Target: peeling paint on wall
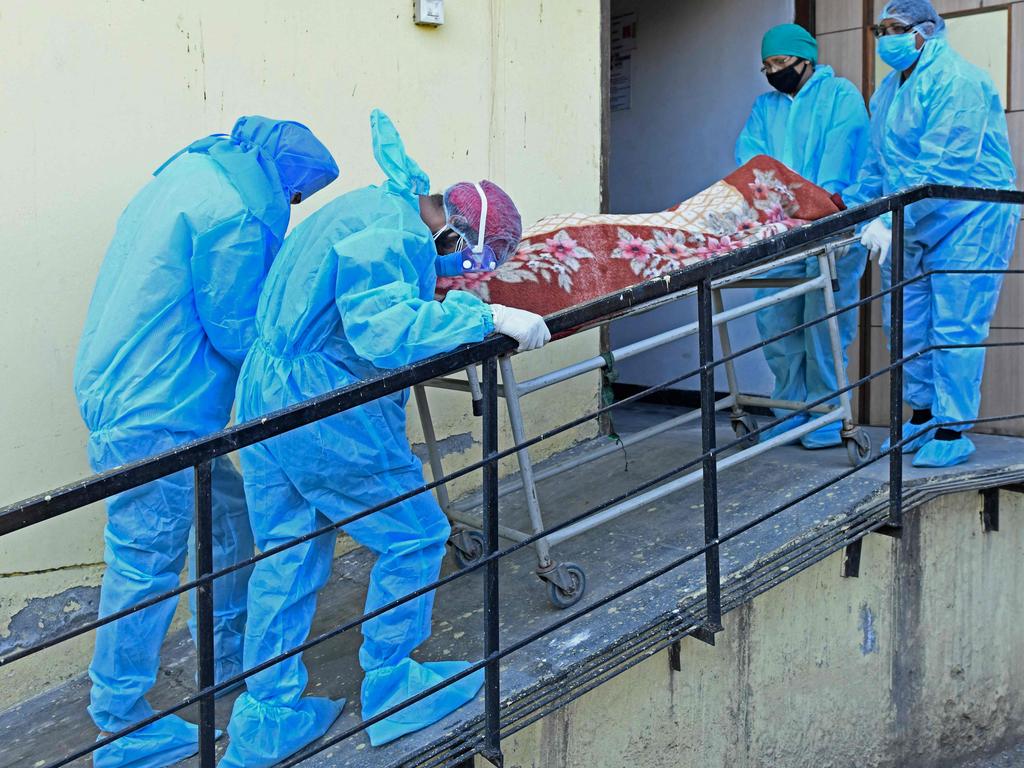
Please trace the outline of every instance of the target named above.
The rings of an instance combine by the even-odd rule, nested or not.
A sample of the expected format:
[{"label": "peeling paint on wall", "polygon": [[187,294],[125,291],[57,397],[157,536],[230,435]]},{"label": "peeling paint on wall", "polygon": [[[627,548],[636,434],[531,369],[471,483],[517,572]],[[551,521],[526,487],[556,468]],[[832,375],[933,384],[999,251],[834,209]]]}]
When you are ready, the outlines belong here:
[{"label": "peeling paint on wall", "polygon": [[11,616],[4,631],[0,636],[0,655],[28,647],[93,620],[97,616],[99,597],[99,586],[75,586],[53,596],[29,598],[24,608]]},{"label": "peeling paint on wall", "polygon": [[867,604],[863,604],[860,609],[860,618],[859,627],[862,632],[863,636],[861,644],[861,651],[863,655],[878,652],[874,615],[871,609]]},{"label": "peeling paint on wall", "polygon": [[[462,453],[472,448],[475,443],[472,433],[466,432],[447,437],[437,441],[439,453],[442,458],[449,455]],[[424,462],[428,461],[428,451],[426,443],[415,443],[412,447],[413,453]]]}]

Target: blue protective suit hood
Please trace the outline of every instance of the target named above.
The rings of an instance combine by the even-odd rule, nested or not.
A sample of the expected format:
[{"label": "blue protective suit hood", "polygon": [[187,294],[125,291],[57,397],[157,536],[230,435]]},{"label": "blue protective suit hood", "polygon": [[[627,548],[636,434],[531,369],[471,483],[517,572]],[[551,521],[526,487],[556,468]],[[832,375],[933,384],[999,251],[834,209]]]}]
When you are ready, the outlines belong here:
[{"label": "blue protective suit hood", "polygon": [[379,109],[374,109],[370,117],[373,155],[379,166],[388,178],[384,185],[391,191],[401,195],[414,202],[418,196],[428,194],[430,185],[429,178],[416,161],[407,154],[400,134],[388,116]]},{"label": "blue protective suit hood", "polygon": [[290,201],[298,193],[304,200],[337,178],[339,170],[331,154],[307,127],[297,122],[271,119],[259,116],[243,116],[237,120],[230,135],[214,134],[195,141],[170,157],[153,174],[158,175],[176,158],[185,153],[204,153],[222,167],[252,213],[270,230],[283,236],[290,216]]},{"label": "blue protective suit hood", "polygon": [[274,120],[259,116],[243,116],[238,119],[232,131],[231,138],[242,144],[249,143],[259,146],[271,156],[277,169],[281,184],[289,199],[298,192],[304,200],[335,180],[339,173],[338,166],[328,150],[305,125],[297,122]]}]

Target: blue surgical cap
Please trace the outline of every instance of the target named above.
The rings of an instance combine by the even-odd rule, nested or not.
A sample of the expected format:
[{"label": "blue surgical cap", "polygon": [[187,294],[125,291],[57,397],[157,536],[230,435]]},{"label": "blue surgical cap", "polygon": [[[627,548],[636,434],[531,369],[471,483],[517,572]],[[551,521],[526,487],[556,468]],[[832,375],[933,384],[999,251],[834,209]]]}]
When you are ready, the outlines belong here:
[{"label": "blue surgical cap", "polygon": [[892,0],[884,6],[878,20],[893,19],[908,27],[914,27],[924,38],[929,39],[945,31],[945,23],[929,0]]}]

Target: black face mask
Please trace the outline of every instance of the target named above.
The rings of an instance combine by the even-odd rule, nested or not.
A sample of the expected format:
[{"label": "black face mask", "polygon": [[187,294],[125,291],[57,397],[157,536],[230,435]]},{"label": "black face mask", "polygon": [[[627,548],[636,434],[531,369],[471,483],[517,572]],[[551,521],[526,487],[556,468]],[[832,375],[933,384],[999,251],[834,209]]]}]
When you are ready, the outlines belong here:
[{"label": "black face mask", "polygon": [[774,88],[784,94],[791,95],[796,93],[801,80],[803,77],[805,70],[798,71],[797,68],[804,64],[804,61],[798,61],[788,67],[778,71],[766,74],[767,81]]}]

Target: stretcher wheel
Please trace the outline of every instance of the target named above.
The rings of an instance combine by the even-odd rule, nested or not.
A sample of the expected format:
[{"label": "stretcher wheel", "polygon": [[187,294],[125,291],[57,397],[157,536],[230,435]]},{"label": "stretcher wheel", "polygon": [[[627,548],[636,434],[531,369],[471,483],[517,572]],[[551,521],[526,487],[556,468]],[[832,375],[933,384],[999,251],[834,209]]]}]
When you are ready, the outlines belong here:
[{"label": "stretcher wheel", "polygon": [[870,458],[872,449],[870,437],[863,429],[856,429],[851,437],[845,439],[844,442],[851,465],[855,467],[861,466]]},{"label": "stretcher wheel", "polygon": [[462,530],[452,535],[449,541],[452,547],[454,558],[461,569],[476,564],[485,554],[485,539],[482,532],[474,530]]},{"label": "stretcher wheel", "polygon": [[743,446],[748,447],[757,444],[761,435],[750,436],[757,430],[757,423],[754,417],[748,413],[743,415],[732,418],[732,428],[737,438],[743,441]]},{"label": "stretcher wheel", "polygon": [[548,598],[553,607],[561,610],[568,608],[578,603],[586,591],[586,578],[585,573],[579,565],[572,563],[562,563],[556,567],[560,571],[554,579],[545,578],[548,590]]}]

